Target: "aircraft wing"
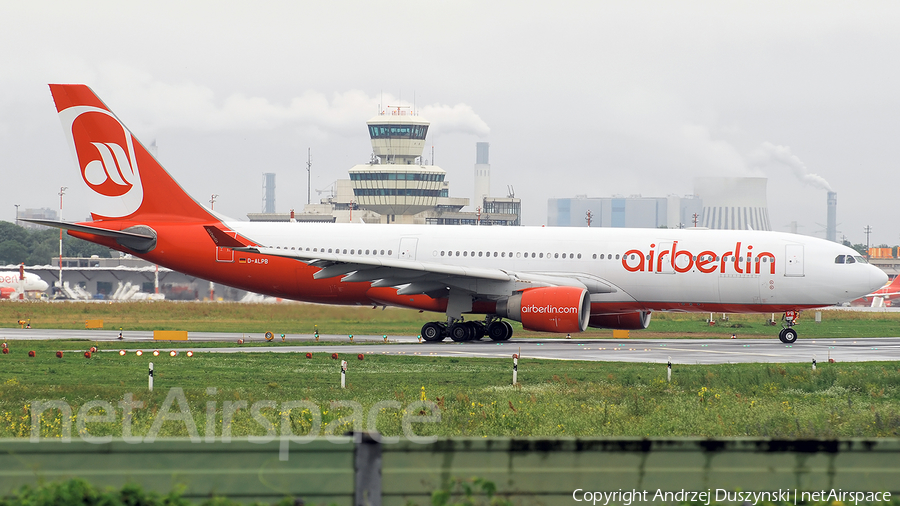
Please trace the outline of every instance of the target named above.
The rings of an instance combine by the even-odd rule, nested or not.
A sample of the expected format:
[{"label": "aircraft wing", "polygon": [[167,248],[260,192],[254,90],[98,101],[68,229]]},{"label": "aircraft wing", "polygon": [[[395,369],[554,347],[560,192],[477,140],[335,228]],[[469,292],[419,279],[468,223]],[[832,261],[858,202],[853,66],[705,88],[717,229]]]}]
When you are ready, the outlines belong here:
[{"label": "aircraft wing", "polygon": [[527,273],[495,269],[470,267],[412,260],[351,255],[332,253],[298,251],[264,247],[241,247],[233,250],[294,259],[322,269],[313,275],[316,280],[342,276],[342,282],[372,282],[372,287],[396,287],[398,295],[426,294],[434,297],[444,295],[448,289],[453,288],[485,296],[507,296],[516,291],[534,287],[557,286],[572,286],[586,289],[591,293],[616,293],[616,288],[599,278],[585,273]]}]

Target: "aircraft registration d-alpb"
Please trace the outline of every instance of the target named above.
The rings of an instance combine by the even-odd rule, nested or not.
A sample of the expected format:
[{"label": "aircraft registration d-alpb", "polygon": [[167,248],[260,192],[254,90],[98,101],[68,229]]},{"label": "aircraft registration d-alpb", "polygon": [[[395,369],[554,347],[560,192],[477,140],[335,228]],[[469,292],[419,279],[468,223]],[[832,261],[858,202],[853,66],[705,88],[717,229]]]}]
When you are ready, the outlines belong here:
[{"label": "aircraft registration d-alpb", "polygon": [[[573,334],[587,328],[640,329],[647,328],[653,311],[749,313],[794,312],[853,300],[883,286],[888,276],[845,246],[815,238],[776,232],[667,229],[572,228],[278,223],[246,222],[229,219],[195,202],[174,180],[89,87],[82,85],[49,85],[84,184],[92,191],[92,221],[76,223],[28,220],[68,230],[69,235],[94,242],[206,280],[276,297],[327,304],[394,306],[444,313],[447,319],[424,324],[420,334],[427,341],[480,339],[486,335],[499,342],[511,338],[513,328],[503,319],[519,321],[528,330]],[[798,336],[790,321],[780,332],[780,340],[793,343]],[[836,262],[850,255],[858,261],[852,263]]]}]

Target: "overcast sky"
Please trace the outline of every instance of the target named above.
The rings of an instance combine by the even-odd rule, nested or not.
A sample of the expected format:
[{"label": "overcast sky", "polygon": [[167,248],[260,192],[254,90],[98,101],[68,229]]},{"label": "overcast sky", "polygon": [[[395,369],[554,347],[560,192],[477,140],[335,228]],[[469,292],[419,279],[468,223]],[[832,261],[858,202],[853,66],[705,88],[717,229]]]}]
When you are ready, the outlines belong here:
[{"label": "overcast sky", "polygon": [[476,1],[154,2],[0,2],[0,180],[4,196],[0,219],[14,221],[15,206],[57,208],[59,186],[67,186],[64,219],[86,219],[88,195],[65,141],[47,83],[88,83],[144,144],[156,142],[161,163],[201,204],[217,193],[216,210],[238,219],[261,210],[262,172],[277,173],[276,210],[302,209],[307,197],[305,162],[311,148],[313,198],[355,164],[368,162],[371,150],[365,123],[382,104],[413,103],[432,124],[426,156],[448,172],[452,196],[472,198],[476,141],[489,141],[493,195],[505,196],[509,185],[523,201],[524,224],[544,225],[550,197],[690,194],[694,176],[766,176],[772,229],[785,231],[797,220],[800,233],[824,237],[827,184],[838,193],[838,231],[854,243],[865,242],[864,226],[872,225],[871,243],[900,244],[897,215],[900,142],[900,2],[582,1],[578,2]]}]

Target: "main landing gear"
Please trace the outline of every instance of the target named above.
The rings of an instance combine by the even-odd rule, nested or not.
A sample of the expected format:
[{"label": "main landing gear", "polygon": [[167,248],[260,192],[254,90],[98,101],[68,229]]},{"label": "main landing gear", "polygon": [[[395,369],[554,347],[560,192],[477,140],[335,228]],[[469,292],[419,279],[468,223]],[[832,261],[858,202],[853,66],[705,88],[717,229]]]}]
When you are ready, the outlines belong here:
[{"label": "main landing gear", "polygon": [[426,323],[421,330],[421,337],[427,341],[432,342],[442,341],[449,336],[454,342],[477,341],[486,336],[495,341],[506,341],[512,336],[513,330],[510,324],[495,317],[487,317],[484,322],[474,321],[468,322],[457,320],[451,323],[433,322]]},{"label": "main landing gear", "polygon": [[791,310],[787,310],[782,319],[783,323],[782,324],[783,328],[779,333],[779,339],[786,344],[792,344],[797,340],[798,334],[792,327],[798,323],[797,321],[799,317],[799,311]]}]

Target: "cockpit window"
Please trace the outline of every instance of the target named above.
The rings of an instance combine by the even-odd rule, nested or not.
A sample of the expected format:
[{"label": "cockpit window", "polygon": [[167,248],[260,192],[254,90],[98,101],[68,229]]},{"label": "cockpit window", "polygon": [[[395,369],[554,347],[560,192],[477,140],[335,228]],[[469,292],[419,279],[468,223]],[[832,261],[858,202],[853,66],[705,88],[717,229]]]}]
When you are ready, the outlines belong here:
[{"label": "cockpit window", "polygon": [[847,255],[846,259],[846,263],[849,264],[855,263],[854,257],[850,255]]},{"label": "cockpit window", "polygon": [[866,259],[864,257],[860,256],[855,256],[856,261],[860,263],[867,263]]},{"label": "cockpit window", "polygon": [[845,255],[838,255],[835,260],[836,265],[837,264],[841,264],[845,263]]}]

